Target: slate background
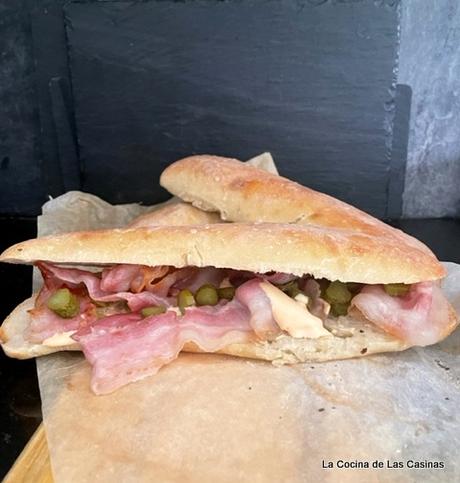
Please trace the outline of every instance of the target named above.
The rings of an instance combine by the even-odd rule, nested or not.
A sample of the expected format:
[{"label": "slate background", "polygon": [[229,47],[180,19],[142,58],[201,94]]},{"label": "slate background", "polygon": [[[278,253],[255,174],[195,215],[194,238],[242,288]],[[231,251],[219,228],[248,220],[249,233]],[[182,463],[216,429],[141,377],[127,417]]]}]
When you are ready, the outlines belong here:
[{"label": "slate background", "polygon": [[402,2],[402,19],[399,82],[411,85],[413,93],[406,181],[404,196],[404,214],[408,217],[437,216],[460,216],[460,2],[456,0],[437,0],[433,2],[425,0],[412,0],[408,2]]},{"label": "slate background", "polygon": [[[278,163],[281,174],[360,206],[382,218],[386,213],[392,137],[392,120],[395,110],[393,76],[397,46],[398,15],[395,8],[378,7],[368,1],[358,4],[324,4],[316,7],[291,0],[248,0],[244,2],[152,2],[137,4],[109,2],[87,4],[73,3],[66,5],[65,14],[70,26],[68,30],[69,58],[81,159],[84,164],[83,190],[98,193],[110,202],[137,201],[156,202],[166,195],[155,189],[162,169],[172,161],[193,153],[211,152],[246,159],[262,151],[270,151]],[[367,21],[375,19],[373,30],[368,30]]]},{"label": "slate background", "polygon": [[[460,216],[460,197],[458,187],[460,179],[460,119],[458,113],[459,26],[460,22],[456,0],[441,0],[435,4],[428,0],[359,0],[351,2],[340,0],[301,0],[295,3],[300,11],[307,9],[354,9],[355,20],[366,3],[380,13],[397,9],[401,4],[401,43],[395,68],[399,66],[398,82],[408,84],[413,90],[413,103],[410,124],[410,134],[407,173],[405,183],[403,216]],[[55,15],[65,1],[25,0],[14,2],[0,0],[0,147],[0,213],[25,214],[36,214],[48,194],[55,194],[69,186],[59,187],[59,168],[52,156],[47,155],[52,140],[49,135],[42,136],[41,128],[48,132],[40,99],[51,94],[37,80],[34,63],[43,55],[32,42],[32,33],[37,27],[36,12],[46,10]],[[392,190],[384,176],[394,170],[387,152],[375,162],[368,164],[368,172],[361,168],[362,177],[354,192],[345,184],[349,199],[381,216],[383,212],[380,206],[382,186],[370,189],[370,206],[354,194],[366,189],[367,181],[374,176],[387,184],[386,190]],[[326,170],[316,167],[313,182],[318,187],[337,194],[334,187],[340,184],[340,175],[335,184]],[[376,20],[370,19],[356,30],[356,35],[371,36]],[[282,170],[287,174],[295,177],[302,165],[295,166],[288,163]],[[67,54],[62,45],[52,45],[55,50],[51,60]],[[240,153],[253,155],[258,149],[249,152],[250,142]],[[355,65],[356,78],[365,66]],[[383,121],[383,129],[389,130],[388,115]],[[334,45],[334,49],[341,49],[347,55],[347,47]],[[163,163],[174,160],[171,152],[171,157],[163,156]],[[284,143],[298,147],[291,138]],[[66,96],[68,86],[64,85],[62,96]],[[142,150],[138,150],[139,160],[145,155]],[[66,144],[72,148],[72,139],[67,139]],[[60,92],[58,88],[56,97],[59,101]],[[66,8],[79,8],[72,4]],[[89,184],[88,189],[98,190]],[[400,191],[396,182],[395,192]],[[85,183],[85,177],[77,182]]]},{"label": "slate background", "polygon": [[16,1],[0,0],[0,213],[36,213],[45,196],[40,179],[40,154],[39,137],[40,133],[37,102],[34,79],[34,66],[32,53],[31,26],[26,1]]}]

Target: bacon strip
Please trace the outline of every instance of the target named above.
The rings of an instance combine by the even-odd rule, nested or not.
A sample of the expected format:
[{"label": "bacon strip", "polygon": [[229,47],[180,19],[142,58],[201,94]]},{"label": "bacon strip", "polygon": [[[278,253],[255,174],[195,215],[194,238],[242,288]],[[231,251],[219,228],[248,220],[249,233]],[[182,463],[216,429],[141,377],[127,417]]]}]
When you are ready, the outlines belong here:
[{"label": "bacon strip", "polygon": [[[74,339],[79,342],[88,361],[93,365],[92,388],[96,394],[108,393],[124,385],[156,373],[164,365],[175,359],[186,343],[192,342],[207,353],[217,351],[233,343],[242,343],[259,339],[271,340],[282,332],[274,319],[270,299],[261,287],[261,282],[286,283],[294,279],[293,275],[280,273],[258,274],[242,271],[189,267],[178,269],[171,267],[147,267],[135,265],[121,265],[105,269],[100,276],[91,272],[74,268],[64,268],[44,263],[38,263],[46,283],[32,312],[32,321],[28,334],[30,341],[39,342],[57,333],[75,330]],[[449,305],[438,286],[431,282],[414,284],[405,297],[388,296],[381,285],[365,286],[351,302],[368,319],[383,330],[413,345],[428,345],[436,342],[452,329],[453,322],[449,320]],[[186,287],[194,291],[207,282],[218,286],[226,276],[237,286],[234,299],[230,302],[222,300],[217,306],[189,307],[182,317],[173,309],[159,315],[143,319],[139,311],[146,306],[156,305],[175,306],[175,293]],[[45,304],[50,292],[65,285],[79,296],[81,313],[73,319],[62,319],[49,310]],[[132,313],[119,313],[97,319],[95,307],[91,301],[114,302],[126,300]],[[302,286],[312,302],[312,310],[321,302],[319,284],[308,278]]]},{"label": "bacon strip", "polygon": [[65,285],[71,288],[76,288],[81,284],[85,285],[90,296],[94,300],[101,300],[105,297],[110,296],[110,292],[103,291],[100,286],[101,280],[97,275],[91,272],[74,268],[65,268],[42,262],[38,262],[37,266],[40,270],[44,279],[46,289],[53,290]]},{"label": "bacon strip", "polygon": [[203,268],[197,269],[188,276],[184,278],[178,280],[173,286],[174,289],[179,289],[187,288],[193,292],[197,291],[201,286],[207,284],[211,284],[216,287],[220,286],[221,282],[226,276],[227,270],[223,269],[219,269],[214,267],[207,267]]},{"label": "bacon strip", "polygon": [[124,385],[154,374],[164,365],[174,360],[187,342],[193,342],[204,351],[211,352],[216,351],[232,343],[251,341],[252,330],[247,321],[247,311],[239,302],[234,301],[224,305],[213,307],[198,307],[187,309],[184,317],[178,317],[175,312],[169,311],[164,314],[143,319],[137,314],[116,315],[100,320],[95,324],[80,330],[72,336],[81,345],[86,358],[93,366],[91,388],[97,394],[105,394],[111,392]]},{"label": "bacon strip", "polygon": [[[64,285],[76,289],[81,283],[85,286],[91,299],[100,302],[110,302],[122,300],[126,300],[131,310],[139,310],[144,307],[150,305],[163,305],[170,306],[172,301],[161,294],[150,292],[145,292],[135,293],[123,291],[128,284],[122,281],[120,277],[120,272],[131,276],[135,276],[135,272],[139,273],[140,266],[130,266],[122,265],[119,271],[118,266],[113,268],[108,272],[103,273],[103,280],[91,272],[74,268],[62,268],[51,264],[39,263],[37,265],[41,271],[45,282],[45,297],[52,290],[54,290]],[[111,288],[116,291],[113,292],[103,289],[102,286]],[[44,296],[41,293],[39,297],[41,303],[43,300]]]},{"label": "bacon strip", "polygon": [[[233,342],[242,342],[253,338],[253,329],[250,323],[250,314],[247,308],[235,299],[230,302],[225,302],[216,306],[191,307],[186,310],[184,316],[180,318],[180,325],[185,341],[191,341],[195,343],[203,350],[207,352],[214,352]],[[201,331],[196,331],[198,326]]]},{"label": "bacon strip", "polygon": [[166,297],[168,294],[171,288],[177,281],[182,280],[193,275],[196,272],[197,268],[193,267],[186,267],[184,268],[175,270],[168,274],[163,278],[159,281],[155,283],[150,285],[150,291],[154,292],[160,296]]},{"label": "bacon strip", "polygon": [[91,382],[91,387],[94,393],[99,394],[109,393],[130,382],[155,374],[161,366],[171,361],[177,356],[175,352],[177,335],[176,313],[170,312],[162,315],[143,320],[139,314],[114,315],[101,320],[96,324],[80,331],[72,336],[81,346],[86,358],[93,366]]},{"label": "bacon strip", "polygon": [[124,292],[129,291],[133,280],[141,276],[141,267],[137,265],[119,265],[114,267],[103,269],[102,275],[99,287],[102,290],[106,292],[118,292],[122,291]]},{"label": "bacon strip", "polygon": [[352,304],[370,321],[385,331],[405,341],[411,345],[424,346],[436,343],[443,338],[444,334],[448,333],[453,325],[449,318],[449,305],[440,288],[434,282],[424,282],[412,285],[409,292],[405,296],[393,297],[387,294],[381,285],[369,285],[364,287],[359,294],[352,299]]}]

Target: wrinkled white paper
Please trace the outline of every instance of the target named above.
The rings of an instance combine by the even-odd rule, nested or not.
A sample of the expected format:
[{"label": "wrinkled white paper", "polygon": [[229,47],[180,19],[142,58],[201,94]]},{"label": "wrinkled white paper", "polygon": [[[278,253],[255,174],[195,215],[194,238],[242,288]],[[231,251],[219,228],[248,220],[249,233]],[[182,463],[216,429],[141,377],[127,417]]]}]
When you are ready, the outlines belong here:
[{"label": "wrinkled white paper", "polygon": [[[150,481],[173,482],[361,482],[460,481],[459,455],[460,431],[458,412],[460,405],[460,334],[459,330],[437,346],[353,360],[279,367],[267,363],[214,355],[185,354],[151,378],[127,386],[107,396],[94,396],[89,389],[90,367],[81,354],[69,353],[54,354],[37,360],[44,419],[55,482],[135,482]],[[153,208],[134,204],[113,206],[92,195],[79,192],[70,192],[47,203],[39,220],[39,235],[85,229],[120,227],[142,212]],[[460,265],[446,263],[449,273],[444,283],[444,291],[460,313]],[[414,469],[415,462],[443,463],[444,469]],[[370,469],[338,468],[340,461],[370,466]],[[398,470],[387,467],[402,465]],[[371,468],[380,463],[384,468]]]}]

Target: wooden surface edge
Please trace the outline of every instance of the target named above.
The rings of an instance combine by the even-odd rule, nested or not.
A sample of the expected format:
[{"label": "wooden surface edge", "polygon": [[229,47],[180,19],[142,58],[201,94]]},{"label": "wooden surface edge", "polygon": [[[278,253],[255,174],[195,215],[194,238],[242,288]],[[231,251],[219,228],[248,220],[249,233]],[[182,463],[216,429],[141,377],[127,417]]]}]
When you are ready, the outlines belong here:
[{"label": "wooden surface edge", "polygon": [[53,479],[45,431],[43,423],[41,423],[5,477],[2,483],[14,483],[19,482],[32,483],[53,483]]}]

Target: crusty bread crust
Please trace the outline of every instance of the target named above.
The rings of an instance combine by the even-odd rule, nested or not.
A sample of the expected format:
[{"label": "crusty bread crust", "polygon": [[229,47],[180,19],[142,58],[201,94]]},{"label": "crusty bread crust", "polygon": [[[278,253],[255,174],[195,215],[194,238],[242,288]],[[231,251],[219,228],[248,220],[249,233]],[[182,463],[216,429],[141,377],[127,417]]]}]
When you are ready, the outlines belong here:
[{"label": "crusty bread crust", "polygon": [[154,266],[159,265],[231,268],[259,272],[274,271],[292,273],[296,275],[311,274],[317,278],[326,278],[330,280],[352,281],[370,284],[399,282],[410,283],[438,279],[446,275],[443,266],[427,252],[395,243],[391,237],[377,237],[348,230],[315,226],[266,223],[260,224],[222,223],[218,224],[183,226],[163,226],[148,228],[105,230],[68,233],[21,242],[7,249],[0,257],[0,261],[14,263],[32,263],[40,260],[49,262],[82,265],[139,264]]},{"label": "crusty bread crust", "polygon": [[371,234],[381,235],[382,226],[387,226],[358,209],[325,194],[317,192],[281,176],[272,174],[234,159],[207,155],[189,156],[173,163],[163,171],[159,183],[172,193],[202,209],[221,212],[223,219],[236,222],[266,222],[303,224],[350,229]]},{"label": "crusty bread crust", "polygon": [[[198,155],[185,158],[170,165],[161,175],[160,184],[178,197],[204,210],[219,212],[224,220],[236,222],[261,222],[290,223],[347,230],[350,234],[359,233],[370,235],[378,239],[387,238],[399,245],[401,253],[408,253],[414,250],[428,254],[418,261],[422,264],[427,263],[435,268],[434,255],[422,242],[388,225],[360,210],[328,195],[315,191],[283,177],[267,172],[234,159],[207,155]],[[432,277],[441,272],[441,268],[437,266]],[[419,268],[424,271],[424,267]]]},{"label": "crusty bread crust", "polygon": [[[317,339],[296,339],[286,335],[282,336],[272,342],[257,342],[241,344],[232,344],[218,352],[221,353],[241,357],[266,360],[281,364],[290,363],[322,361],[351,358],[383,352],[399,351],[405,349],[409,346],[402,341],[390,335],[385,333],[363,319],[347,317],[342,317],[338,319],[328,319],[326,326],[334,335]],[[35,296],[28,299],[14,309],[5,321],[0,329],[0,339],[3,349],[8,356],[21,359],[31,358],[66,350],[81,350],[77,342],[71,345],[49,347],[39,344],[28,343],[24,338],[24,332],[30,322],[30,314],[26,311],[33,307],[35,300]],[[202,352],[194,343],[188,343],[183,350],[187,352]]]},{"label": "crusty bread crust", "polygon": [[150,227],[162,225],[170,225],[177,226],[184,225],[207,224],[223,222],[218,214],[201,210],[187,203],[178,201],[166,205],[135,218],[127,227],[131,228]]}]

